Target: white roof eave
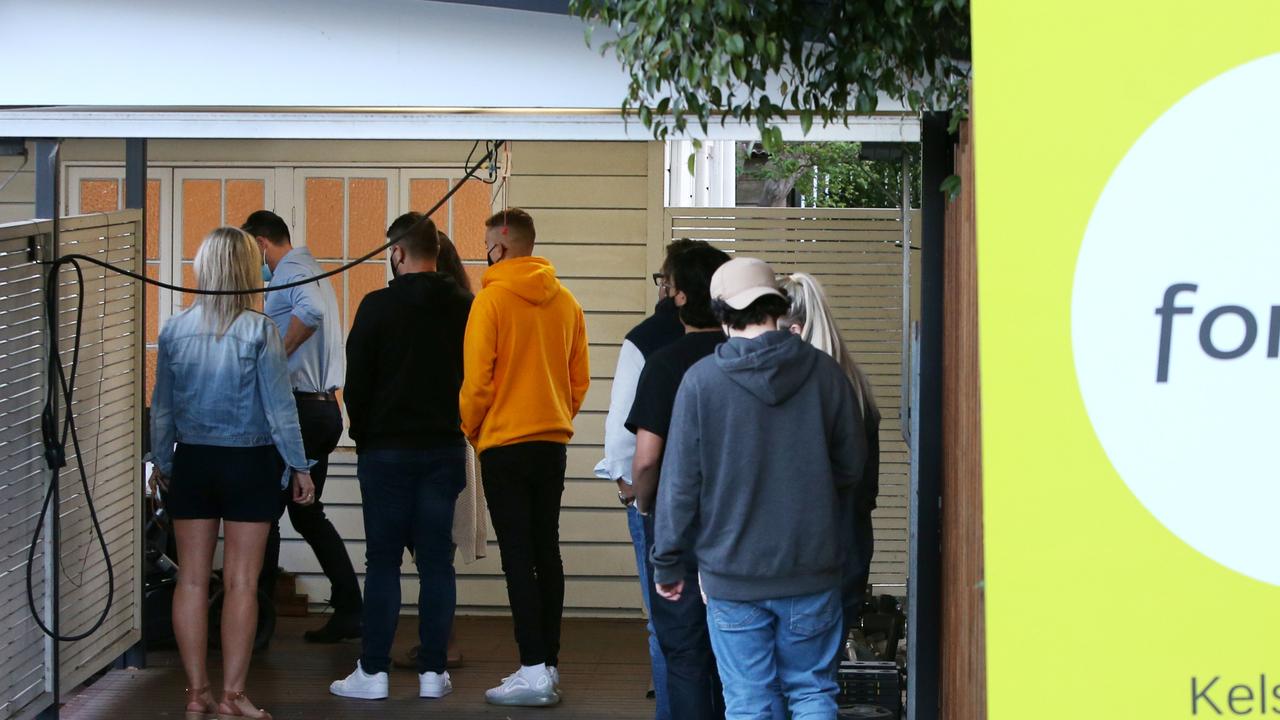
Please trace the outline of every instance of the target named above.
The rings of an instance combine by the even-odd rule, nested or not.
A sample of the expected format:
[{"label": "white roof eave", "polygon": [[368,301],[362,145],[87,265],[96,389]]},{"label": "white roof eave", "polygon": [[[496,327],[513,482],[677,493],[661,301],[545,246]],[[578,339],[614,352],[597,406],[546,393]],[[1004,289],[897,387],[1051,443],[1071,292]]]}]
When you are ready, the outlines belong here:
[{"label": "white roof eave", "polygon": [[[646,141],[652,137],[636,119],[626,122],[617,110],[545,109],[462,110],[341,108],[273,109],[228,109],[51,107],[0,110],[0,137],[227,139],[427,140],[509,139],[518,140]],[[915,114],[885,113],[857,117],[846,125],[814,126],[806,137],[797,118],[781,124],[785,140],[911,143],[920,141],[919,122]],[[742,123],[712,124],[705,140],[758,140],[756,126]]]}]

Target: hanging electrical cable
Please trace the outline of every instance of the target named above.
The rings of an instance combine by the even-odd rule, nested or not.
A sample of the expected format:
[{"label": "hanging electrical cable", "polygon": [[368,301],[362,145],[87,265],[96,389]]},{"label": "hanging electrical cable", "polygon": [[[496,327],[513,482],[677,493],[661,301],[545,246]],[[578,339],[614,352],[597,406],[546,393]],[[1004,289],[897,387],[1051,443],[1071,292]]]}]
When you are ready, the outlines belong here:
[{"label": "hanging electrical cable", "polygon": [[[490,184],[497,182],[498,172],[496,160],[506,141],[486,141],[486,154],[472,165],[470,161],[480,143],[476,141],[468,157],[464,174],[418,221],[377,248],[339,267],[312,277],[277,286],[236,290],[208,290],[184,287],[160,281],[87,255],[75,253],[40,262],[48,267],[46,278],[46,324],[48,336],[48,387],[41,415],[41,431],[46,463],[53,475],[45,496],[28,551],[26,567],[26,591],[29,610],[40,630],[55,641],[70,642],[85,639],[101,628],[109,616],[114,601],[115,573],[108,546],[98,518],[82,456],[73,412],[74,388],[79,364],[85,285],[81,261],[162,289],[204,295],[262,294],[289,289],[325,279],[347,271],[385,251],[415,230],[450,200],[466,182],[473,179]],[[59,478],[59,471],[67,465],[66,446],[69,437],[72,443],[80,482],[93,529],[105,561],[107,596],[102,610],[93,624],[85,631],[64,635],[56,632],[47,625],[36,607],[33,574],[33,563]],[[73,336],[73,347],[69,373],[64,367],[59,342],[59,276],[63,265],[70,265],[75,272],[77,305]],[[51,242],[56,249],[59,240],[58,222],[54,217]],[[57,401],[60,397],[65,411],[60,434]],[[490,179],[482,180],[477,175],[488,163]],[[56,624],[58,598],[54,598]]]}]

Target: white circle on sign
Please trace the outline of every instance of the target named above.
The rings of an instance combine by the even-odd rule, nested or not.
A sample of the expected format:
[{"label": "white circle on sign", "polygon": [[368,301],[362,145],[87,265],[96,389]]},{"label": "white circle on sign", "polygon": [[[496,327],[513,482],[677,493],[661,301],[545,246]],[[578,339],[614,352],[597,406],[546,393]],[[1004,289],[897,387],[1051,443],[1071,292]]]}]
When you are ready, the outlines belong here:
[{"label": "white circle on sign", "polygon": [[[1136,497],[1170,531],[1204,555],[1229,568],[1267,583],[1280,584],[1280,358],[1268,357],[1280,336],[1280,241],[1280,92],[1280,55],[1272,55],[1228,71],[1194,90],[1161,116],[1129,150],[1106,185],[1087,226],[1074,277],[1071,326],[1076,371],[1089,418],[1111,463]],[[1159,379],[1162,343],[1167,341],[1166,378]],[[1088,532],[1089,518],[1082,518],[1082,532]]]}]

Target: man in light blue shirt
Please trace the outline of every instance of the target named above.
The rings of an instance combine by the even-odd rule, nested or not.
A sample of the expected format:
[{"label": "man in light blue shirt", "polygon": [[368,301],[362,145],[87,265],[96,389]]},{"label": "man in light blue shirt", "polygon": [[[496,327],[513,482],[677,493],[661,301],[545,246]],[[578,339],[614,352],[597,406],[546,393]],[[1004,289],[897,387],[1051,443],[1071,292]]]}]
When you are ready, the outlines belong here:
[{"label": "man in light blue shirt", "polygon": [[[308,642],[330,643],[361,636],[362,599],[354,568],[339,533],[325,514],[321,500],[327,473],[328,456],[336,447],[344,427],[335,392],[343,383],[345,368],[342,318],[330,280],[325,279],[266,294],[263,308],[281,333],[288,361],[288,367],[307,457],[317,459],[311,471],[315,489],[315,502],[309,506],[288,502],[287,508],[292,525],[311,547],[332,586],[331,602],[335,612],[322,628],[304,633]],[[255,237],[264,255],[263,277],[273,288],[322,274],[322,269],[306,247],[293,248],[287,224],[277,215],[265,209],[250,214],[242,229]],[[276,522],[269,538],[262,586],[272,588],[279,555],[279,530]]]}]

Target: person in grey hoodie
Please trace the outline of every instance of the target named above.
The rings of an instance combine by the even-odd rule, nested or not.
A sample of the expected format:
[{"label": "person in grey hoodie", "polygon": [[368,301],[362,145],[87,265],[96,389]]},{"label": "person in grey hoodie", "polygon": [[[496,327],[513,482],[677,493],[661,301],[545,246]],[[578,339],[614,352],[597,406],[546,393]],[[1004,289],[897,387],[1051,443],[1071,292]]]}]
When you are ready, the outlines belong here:
[{"label": "person in grey hoodie", "polygon": [[839,541],[839,501],[860,481],[868,450],[853,389],[836,361],[789,332],[775,330],[789,306],[768,264],[753,258],[736,258],[718,269],[711,282],[713,304],[730,339],[688,371],[677,394],[658,494],[653,562],[656,589],[663,598],[678,599],[683,594],[685,566],[697,563],[705,594],[711,639],[724,689],[727,718],[771,718],[779,702],[779,687],[793,718],[836,718],[834,663],[842,629],[841,568],[846,550]]}]

